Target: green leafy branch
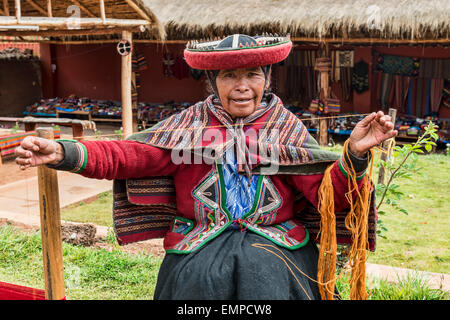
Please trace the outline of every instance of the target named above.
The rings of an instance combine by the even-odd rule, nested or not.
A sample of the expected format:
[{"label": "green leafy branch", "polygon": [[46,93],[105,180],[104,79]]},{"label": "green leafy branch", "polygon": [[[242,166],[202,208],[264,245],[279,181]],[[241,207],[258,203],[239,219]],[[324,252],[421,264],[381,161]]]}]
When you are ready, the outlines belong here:
[{"label": "green leafy branch", "polygon": [[[422,168],[417,166],[418,154],[424,154],[423,148],[428,152],[430,152],[436,144],[435,142],[439,137],[437,133],[437,126],[430,121],[426,127],[423,135],[419,137],[417,141],[413,144],[406,144],[402,146],[395,146],[393,155],[394,159],[400,158],[398,166],[388,161],[381,160],[380,163],[385,169],[390,174],[386,184],[382,183],[379,183],[376,188],[378,194],[381,194],[381,198],[377,206],[378,214],[383,215],[387,213],[379,209],[384,202],[398,211],[408,215],[407,210],[401,206],[399,202],[404,194],[399,188],[400,186],[394,183],[394,179],[401,178],[412,179],[413,175],[416,174],[422,175],[421,170]],[[381,231],[387,231],[381,220],[378,221],[381,230],[377,231],[378,235],[383,236]]]}]

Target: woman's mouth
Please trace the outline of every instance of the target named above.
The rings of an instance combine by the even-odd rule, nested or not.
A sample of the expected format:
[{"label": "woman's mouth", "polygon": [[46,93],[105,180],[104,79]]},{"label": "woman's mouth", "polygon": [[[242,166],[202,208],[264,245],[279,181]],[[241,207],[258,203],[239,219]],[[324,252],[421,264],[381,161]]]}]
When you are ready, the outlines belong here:
[{"label": "woman's mouth", "polygon": [[232,102],[236,104],[246,104],[250,102],[251,101],[253,100],[250,98],[246,99],[231,99]]}]

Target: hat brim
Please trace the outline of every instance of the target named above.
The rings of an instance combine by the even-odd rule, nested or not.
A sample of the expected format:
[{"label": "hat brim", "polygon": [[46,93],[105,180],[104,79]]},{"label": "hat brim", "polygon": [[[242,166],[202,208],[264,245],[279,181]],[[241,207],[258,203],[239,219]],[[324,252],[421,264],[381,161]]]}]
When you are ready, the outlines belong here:
[{"label": "hat brim", "polygon": [[216,51],[200,51],[185,49],[184,52],[184,56],[188,65],[192,68],[202,70],[219,70],[228,69],[251,68],[268,65],[280,62],[287,58],[292,47],[292,42],[288,40],[288,42],[271,46],[250,48],[242,48],[230,50]]}]

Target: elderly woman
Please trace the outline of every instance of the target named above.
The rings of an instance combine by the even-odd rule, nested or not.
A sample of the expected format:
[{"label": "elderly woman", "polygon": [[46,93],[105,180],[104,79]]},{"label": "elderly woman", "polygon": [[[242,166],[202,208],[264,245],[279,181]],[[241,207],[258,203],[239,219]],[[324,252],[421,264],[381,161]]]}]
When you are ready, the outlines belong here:
[{"label": "elderly woman", "polygon": [[288,38],[234,35],[218,41],[190,44],[185,51],[186,62],[193,68],[205,70],[214,93],[205,100],[159,123],[151,129],[137,133],[125,141],[51,141],[28,136],[16,150],[18,164],[23,168],[45,164],[58,170],[67,170],[96,179],[114,179],[114,223],[119,243],[123,244],[163,236],[166,256],[161,266],[154,295],[154,299],[321,299],[317,284],[318,250],[310,233],[312,226],[304,218],[306,207],[318,207],[318,191],[327,167],[332,166],[330,173],[335,212],[344,211],[350,206],[347,200],[349,168],[353,168],[360,187],[367,166],[369,149],[396,134],[389,117],[380,112],[371,114],[357,124],[349,139],[347,156],[340,156],[321,150],[298,118],[283,107],[279,98],[269,92],[271,65],[285,59],[293,46]]}]

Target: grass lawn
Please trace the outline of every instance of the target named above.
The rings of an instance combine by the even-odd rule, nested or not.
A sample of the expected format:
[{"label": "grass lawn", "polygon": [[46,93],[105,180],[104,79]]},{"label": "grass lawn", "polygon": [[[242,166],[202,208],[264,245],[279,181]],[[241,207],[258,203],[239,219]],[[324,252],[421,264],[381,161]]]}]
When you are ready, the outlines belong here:
[{"label": "grass lawn", "polygon": [[[63,255],[65,278],[65,289],[67,300],[129,300],[152,299],[158,272],[162,259],[138,254],[128,254],[115,249],[111,252],[104,249],[95,249],[75,246],[63,243]],[[30,234],[11,226],[0,226],[0,281],[42,289],[44,288],[40,232]],[[378,300],[448,300],[449,294],[440,290],[431,289],[420,279],[415,278],[406,280],[399,284],[390,284],[384,281],[371,284],[372,293],[369,299]],[[338,279],[337,286],[343,299],[348,299],[349,292],[348,279]]]},{"label": "grass lawn", "polygon": [[[63,243],[63,254],[66,295],[69,300],[105,300],[118,299],[122,300],[133,299],[152,299],[158,272],[162,259],[155,257],[138,254],[128,254],[118,250],[110,252],[104,249],[95,249],[75,246]],[[0,226],[0,281],[37,288],[44,289],[44,282],[40,232],[31,235],[10,226]]]}]

